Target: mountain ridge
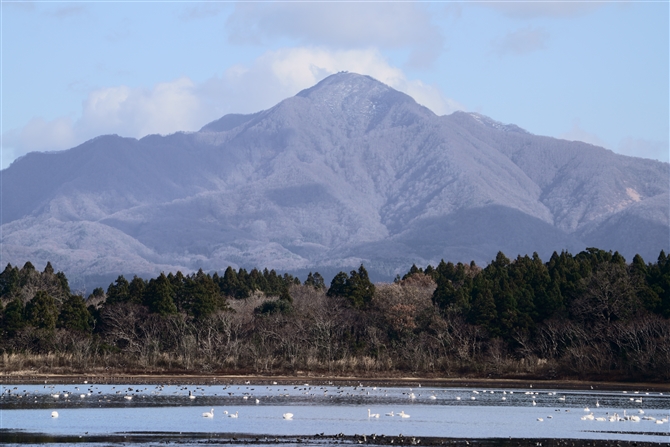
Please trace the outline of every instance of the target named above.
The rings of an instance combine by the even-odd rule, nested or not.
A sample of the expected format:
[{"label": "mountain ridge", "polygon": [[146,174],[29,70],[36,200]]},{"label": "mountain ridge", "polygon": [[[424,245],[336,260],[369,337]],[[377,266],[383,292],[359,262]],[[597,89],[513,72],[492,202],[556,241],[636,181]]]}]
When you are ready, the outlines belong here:
[{"label": "mountain ridge", "polygon": [[[249,115],[230,114],[204,125],[200,131],[134,139],[103,135],[62,153],[30,153],[3,170],[2,255],[6,262],[61,260],[63,270],[74,269],[83,276],[109,274],[127,258],[127,273],[152,275],[161,270],[223,270],[229,265],[287,270],[354,267],[360,262],[374,265],[379,278],[388,278],[412,264],[448,260],[487,263],[499,248],[510,256],[538,251],[545,259],[552,251],[584,249],[590,241],[601,242],[600,248],[622,251],[629,258],[638,246],[647,259],[670,246],[670,237],[663,238],[663,229],[670,228],[668,213],[668,164],[618,155],[597,146],[534,135],[515,125],[505,125],[483,115],[461,112],[440,117],[402,93],[367,76],[339,72],[268,109]],[[633,227],[642,234],[634,244],[626,235]],[[83,267],[81,259],[96,260],[92,266]]]}]

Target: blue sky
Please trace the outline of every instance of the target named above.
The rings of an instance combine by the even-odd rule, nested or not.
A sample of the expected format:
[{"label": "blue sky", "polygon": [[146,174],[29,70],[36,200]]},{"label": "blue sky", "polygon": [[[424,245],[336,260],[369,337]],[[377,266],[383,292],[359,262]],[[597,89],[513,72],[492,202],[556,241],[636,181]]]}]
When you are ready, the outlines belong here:
[{"label": "blue sky", "polygon": [[227,113],[248,113],[264,109],[335,72],[346,70],[370,75],[410,95],[440,115],[459,110],[478,112],[502,122],[516,124],[533,133],[598,144],[620,153],[669,161],[669,2],[357,2],[8,2],[2,0],[2,169],[28,151],[60,150],[73,147],[97,135],[113,133],[130,137],[195,130]]}]

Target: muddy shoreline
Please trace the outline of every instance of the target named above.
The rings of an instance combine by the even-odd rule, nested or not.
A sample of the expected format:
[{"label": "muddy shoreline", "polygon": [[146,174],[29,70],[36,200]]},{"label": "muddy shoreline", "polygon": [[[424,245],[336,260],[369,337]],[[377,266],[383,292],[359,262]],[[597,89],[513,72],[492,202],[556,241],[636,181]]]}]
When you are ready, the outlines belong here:
[{"label": "muddy shoreline", "polygon": [[518,447],[523,446],[538,447],[656,447],[664,443],[641,441],[624,441],[577,439],[525,438],[466,438],[394,436],[367,434],[346,435],[342,434],[317,434],[310,436],[280,435],[256,435],[240,433],[175,433],[127,432],[104,435],[49,435],[38,433],[15,432],[1,429],[2,443],[19,444],[86,444],[121,443],[125,444],[208,445],[307,445],[319,446],[366,444],[370,445],[435,446],[471,447],[475,446],[490,447]]},{"label": "muddy shoreline", "polygon": [[248,382],[257,385],[270,385],[274,383],[289,385],[297,384],[355,386],[362,384],[366,386],[384,386],[391,387],[414,386],[426,386],[446,388],[464,387],[487,388],[520,388],[590,390],[631,390],[655,392],[670,392],[670,383],[619,382],[599,381],[518,379],[458,378],[394,377],[360,377],[293,375],[231,375],[209,374],[123,374],[119,373],[101,374],[51,374],[29,373],[0,373],[0,384],[42,384],[46,383],[57,384],[79,383],[100,384],[125,384],[138,385],[142,384],[219,385],[242,385]]}]

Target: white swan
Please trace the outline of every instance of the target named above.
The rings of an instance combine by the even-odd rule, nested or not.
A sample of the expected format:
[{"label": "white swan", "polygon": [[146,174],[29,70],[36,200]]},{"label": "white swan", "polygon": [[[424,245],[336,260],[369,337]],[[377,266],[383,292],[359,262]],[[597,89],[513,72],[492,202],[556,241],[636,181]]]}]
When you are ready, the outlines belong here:
[{"label": "white swan", "polygon": [[132,400],[133,397],[129,395],[125,395],[127,396],[124,396],[124,399],[128,400]]},{"label": "white swan", "polygon": [[384,414],[387,416],[394,417],[394,412],[392,411],[389,413]]},{"label": "white swan", "polygon": [[210,412],[206,412],[202,413],[202,416],[206,418],[213,418],[214,416],[214,409],[212,408]]},{"label": "white swan", "polygon": [[51,416],[53,418],[58,418],[59,416],[58,412],[56,411],[52,411]]},{"label": "white swan", "polygon": [[370,409],[368,409],[368,418],[378,418],[381,416],[378,414],[372,414]]},{"label": "white swan", "polygon": [[430,397],[429,395],[429,399],[434,400],[436,400],[437,399],[435,395],[431,395]]},{"label": "white swan", "polygon": [[404,413],[404,410],[397,414],[402,418],[408,418],[411,416],[409,415]]},{"label": "white swan", "polygon": [[189,399],[195,399],[196,396],[191,393],[193,392],[189,391]]},{"label": "white swan", "polygon": [[236,410],[235,414],[229,414],[228,416],[231,418],[238,418],[238,413]]},{"label": "white swan", "polygon": [[292,419],[294,415],[291,413],[285,413],[282,415],[283,419],[290,420]]}]

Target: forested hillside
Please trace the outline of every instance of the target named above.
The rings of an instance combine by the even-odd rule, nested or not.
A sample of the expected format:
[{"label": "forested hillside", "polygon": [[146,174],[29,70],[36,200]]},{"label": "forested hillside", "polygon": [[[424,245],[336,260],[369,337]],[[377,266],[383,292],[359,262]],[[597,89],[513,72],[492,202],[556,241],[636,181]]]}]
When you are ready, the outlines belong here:
[{"label": "forested hillside", "polygon": [[66,276],[48,264],[41,273],[29,262],[20,268],[8,264],[0,276],[3,371],[92,372],[100,369],[129,372],[155,372],[284,373],[393,375],[398,373],[445,377],[459,376],[653,380],[670,380],[670,259],[662,250],[656,262],[647,263],[638,255],[629,263],[619,254],[591,248],[572,256],[569,252],[556,253],[545,263],[536,254],[509,260],[502,252],[483,269],[475,264],[440,262],[438,266],[414,267],[390,284],[372,284],[363,265],[349,273],[340,272],[327,284],[319,273],[310,273],[305,280],[273,271],[228,268],[222,276],[201,271],[186,276],[179,272],[148,279],[119,277],[105,290],[99,287],[86,297],[70,290]]}]

